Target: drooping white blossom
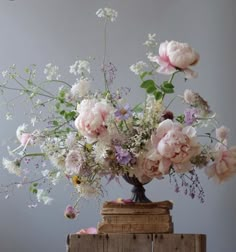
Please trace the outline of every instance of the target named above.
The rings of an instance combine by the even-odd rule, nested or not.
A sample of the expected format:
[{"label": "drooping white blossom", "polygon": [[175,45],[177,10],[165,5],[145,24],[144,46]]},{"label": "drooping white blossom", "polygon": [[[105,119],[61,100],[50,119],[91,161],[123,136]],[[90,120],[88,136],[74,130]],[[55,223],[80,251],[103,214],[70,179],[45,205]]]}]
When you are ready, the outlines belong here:
[{"label": "drooping white blossom", "polygon": [[14,174],[18,176],[22,175],[21,174],[20,161],[18,160],[11,161],[5,158],[3,158],[2,161],[3,167],[8,170],[9,173]]}]

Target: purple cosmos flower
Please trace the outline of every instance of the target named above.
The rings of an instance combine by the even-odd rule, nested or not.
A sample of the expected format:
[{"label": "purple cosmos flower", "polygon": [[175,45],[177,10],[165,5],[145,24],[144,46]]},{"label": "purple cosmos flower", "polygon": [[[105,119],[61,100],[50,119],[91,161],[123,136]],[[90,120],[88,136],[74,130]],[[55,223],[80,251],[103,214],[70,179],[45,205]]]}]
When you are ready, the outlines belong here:
[{"label": "purple cosmos flower", "polygon": [[117,146],[115,147],[116,151],[116,158],[119,164],[122,165],[126,165],[132,161],[132,156],[130,152],[126,150],[119,146]]},{"label": "purple cosmos flower", "polygon": [[184,113],[185,119],[185,123],[188,125],[192,125],[195,121],[196,123],[197,118],[196,120],[196,115],[198,112],[199,111],[195,108],[187,108]]},{"label": "purple cosmos flower", "polygon": [[114,114],[115,114],[115,117],[121,120],[126,120],[130,117],[132,116],[132,112],[130,107],[129,104],[124,105],[126,106],[119,106],[118,104],[117,109]]}]

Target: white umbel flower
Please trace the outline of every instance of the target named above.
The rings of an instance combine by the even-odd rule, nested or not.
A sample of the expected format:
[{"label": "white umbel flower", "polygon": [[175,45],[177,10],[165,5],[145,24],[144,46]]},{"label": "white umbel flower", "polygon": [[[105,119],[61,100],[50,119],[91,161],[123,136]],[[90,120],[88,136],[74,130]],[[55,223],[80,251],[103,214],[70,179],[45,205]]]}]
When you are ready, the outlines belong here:
[{"label": "white umbel flower", "polygon": [[59,67],[57,66],[53,66],[52,63],[49,63],[45,66],[44,73],[46,75],[46,79],[50,81],[53,80],[58,80],[61,76],[62,75],[58,74],[59,70]]},{"label": "white umbel flower", "polygon": [[112,22],[114,22],[116,19],[118,15],[118,12],[116,10],[109,8],[106,7],[102,9],[101,7],[96,13],[96,15],[100,18],[105,18],[111,21]]},{"label": "white umbel flower", "polygon": [[82,78],[87,75],[90,74],[90,63],[88,61],[84,60],[78,60],[77,62],[76,60],[74,64],[70,66],[70,68],[69,72],[75,75],[81,75]]},{"label": "white umbel flower", "polygon": [[136,74],[136,75],[140,75],[144,72],[146,71],[144,69],[149,66],[144,62],[142,61],[138,61],[137,63],[130,66],[130,70]]}]

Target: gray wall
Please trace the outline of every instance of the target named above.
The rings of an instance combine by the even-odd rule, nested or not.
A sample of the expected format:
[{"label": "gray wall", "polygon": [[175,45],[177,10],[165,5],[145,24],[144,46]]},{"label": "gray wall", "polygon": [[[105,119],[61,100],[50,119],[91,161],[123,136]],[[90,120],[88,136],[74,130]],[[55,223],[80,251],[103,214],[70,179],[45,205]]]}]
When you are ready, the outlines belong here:
[{"label": "gray wall", "polygon": [[[113,0],[111,4],[119,13],[119,20],[109,27],[109,57],[118,68],[118,76],[116,84],[121,85],[127,85],[135,90],[137,97],[142,96],[142,90],[136,90],[137,80],[128,69],[129,65],[144,57],[144,50],[142,44],[148,33],[157,33],[160,41],[172,39],[187,42],[197,49],[201,55],[201,61],[196,68],[199,72],[199,78],[186,84],[178,78],[177,92],[189,87],[205,95],[214,110],[220,114],[219,119],[226,125],[231,128],[231,144],[236,143],[235,107],[236,103],[235,94],[236,90],[235,79],[235,17],[236,8],[234,0],[121,0],[117,1]],[[89,55],[98,58],[102,56],[102,25],[97,19],[94,13],[97,9],[106,5],[108,1],[96,0],[49,0],[45,1],[25,0],[18,0],[12,1],[0,0],[0,71],[15,62],[20,69],[34,62],[41,68],[47,63],[52,61],[66,70],[68,65],[74,62],[76,56],[83,58]],[[67,190],[62,183],[57,188],[54,201],[52,206],[41,206],[34,210],[26,208],[27,200],[27,191],[21,190],[17,191],[14,197],[7,200],[0,198],[0,251],[6,252],[13,251],[22,252],[65,251],[65,244],[66,234],[74,232],[84,227],[95,225],[99,219],[99,205],[93,202],[84,202],[79,218],[75,221],[69,221],[63,218],[64,207],[69,201]],[[173,192],[173,187],[166,181],[154,181],[147,186],[147,194],[153,201],[172,199],[175,203],[173,213],[176,233],[207,233],[208,245],[208,252],[231,252],[236,251],[236,213],[235,184],[236,178],[223,185],[217,185],[201,176],[206,195],[206,202],[201,204]],[[0,139],[9,139],[14,133],[17,126],[25,120],[20,106],[17,118],[13,121],[4,121],[4,108],[0,111],[1,120]],[[122,196],[127,199],[129,193],[129,187],[123,184],[120,188],[116,184],[111,184],[106,188],[109,195],[105,198],[112,199]],[[1,170],[0,177],[0,183],[6,183],[14,179]],[[5,148],[1,148],[1,156],[6,154]]]}]

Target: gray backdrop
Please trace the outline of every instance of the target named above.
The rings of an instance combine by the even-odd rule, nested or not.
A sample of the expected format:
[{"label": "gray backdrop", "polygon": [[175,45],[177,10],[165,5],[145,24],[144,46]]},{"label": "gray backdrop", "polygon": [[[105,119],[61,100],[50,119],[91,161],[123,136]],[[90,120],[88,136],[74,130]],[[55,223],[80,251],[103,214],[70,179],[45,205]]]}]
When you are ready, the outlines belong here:
[{"label": "gray backdrop", "polygon": [[[146,39],[148,33],[156,33],[159,41],[169,40],[173,39],[189,43],[199,51],[201,58],[200,63],[196,68],[200,74],[198,79],[185,83],[179,78],[176,83],[179,93],[188,87],[203,94],[208,100],[212,108],[220,114],[219,120],[231,128],[230,144],[236,143],[235,130],[235,107],[236,103],[235,94],[236,90],[235,79],[235,17],[236,5],[234,0],[114,0],[109,2],[119,13],[119,20],[109,27],[109,59],[118,67],[117,85],[127,85],[136,91],[131,97],[133,101],[143,95],[143,91],[137,88],[138,83],[137,79],[128,69],[129,65],[143,58],[145,51],[142,44]],[[15,62],[20,70],[31,63],[36,63],[41,69],[46,63],[51,62],[58,64],[64,71],[77,57],[95,56],[98,60],[102,55],[102,47],[103,27],[94,14],[97,9],[106,5],[108,1],[98,0],[49,0],[45,1],[27,0],[18,0],[12,1],[0,0],[0,71]],[[13,251],[22,252],[65,251],[66,234],[75,232],[81,228],[96,225],[99,219],[99,204],[92,202],[84,202],[79,219],[70,222],[63,217],[64,206],[70,202],[66,187],[62,184],[56,188],[54,195],[55,199],[52,206],[42,206],[33,210],[27,208],[27,190],[18,190],[13,197],[7,200],[1,197],[0,218],[0,251],[6,252]],[[217,185],[201,176],[206,195],[206,202],[202,204],[174,192],[172,186],[166,181],[154,181],[146,186],[148,195],[153,201],[172,199],[174,203],[173,215],[176,233],[207,233],[208,252],[234,252],[236,248],[235,232],[236,228],[236,219],[235,178],[223,185]],[[1,127],[0,136],[1,140],[11,138],[15,133],[16,127],[24,121],[23,106],[18,108],[16,118],[12,121],[5,121],[5,110],[1,108]],[[113,183],[108,186],[106,199],[113,199],[121,196],[125,198],[129,197],[129,186],[122,183],[122,188]],[[7,183],[15,179],[4,171],[0,171],[0,183]],[[5,148],[1,147],[1,156],[6,155]],[[99,70],[94,75],[100,75]]]}]

